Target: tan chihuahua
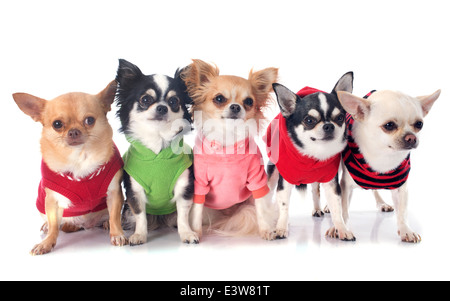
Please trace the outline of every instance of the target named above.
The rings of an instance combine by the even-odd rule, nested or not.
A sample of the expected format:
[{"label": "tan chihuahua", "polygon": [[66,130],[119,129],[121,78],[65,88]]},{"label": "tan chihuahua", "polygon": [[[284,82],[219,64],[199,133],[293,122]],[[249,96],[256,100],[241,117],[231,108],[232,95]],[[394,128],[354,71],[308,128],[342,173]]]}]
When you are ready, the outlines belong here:
[{"label": "tan chihuahua", "polygon": [[41,122],[43,129],[41,139],[42,162],[41,167],[42,176],[36,205],[45,221],[42,230],[47,234],[45,239],[31,250],[31,255],[41,255],[51,252],[56,243],[60,228],[64,232],[71,232],[103,225],[110,228],[110,236],[112,245],[121,246],[128,243],[121,227],[121,211],[123,203],[123,197],[121,185],[123,162],[119,152],[112,139],[113,132],[106,116],[114,100],[117,84],[114,80],[102,91],[96,95],[91,95],[83,93],[68,93],[49,101],[24,93],[13,94],[13,98],[21,110],[37,122]]}]

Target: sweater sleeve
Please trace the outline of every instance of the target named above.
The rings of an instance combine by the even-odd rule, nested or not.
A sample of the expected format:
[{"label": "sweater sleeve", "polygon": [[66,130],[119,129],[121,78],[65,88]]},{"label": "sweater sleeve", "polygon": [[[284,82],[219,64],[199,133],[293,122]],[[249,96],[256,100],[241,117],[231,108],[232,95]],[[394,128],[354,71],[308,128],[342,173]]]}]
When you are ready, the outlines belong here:
[{"label": "sweater sleeve", "polygon": [[249,167],[249,170],[247,183],[247,187],[252,193],[255,199],[263,197],[269,193],[269,188],[267,184],[267,175],[264,168],[264,165],[261,164],[262,159],[260,154],[253,156],[252,161]]},{"label": "sweater sleeve", "polygon": [[194,184],[194,203],[201,204],[205,203],[205,198],[208,193],[209,193],[210,189],[209,182],[207,176],[207,165],[202,163],[197,157],[195,157],[194,172],[195,179]]}]

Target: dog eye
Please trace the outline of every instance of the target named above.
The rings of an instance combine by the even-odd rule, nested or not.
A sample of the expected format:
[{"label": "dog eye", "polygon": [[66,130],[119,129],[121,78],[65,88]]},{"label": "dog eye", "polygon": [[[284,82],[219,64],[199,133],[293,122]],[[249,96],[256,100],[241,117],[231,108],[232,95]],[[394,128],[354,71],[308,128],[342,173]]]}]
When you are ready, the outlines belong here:
[{"label": "dog eye", "polygon": [[414,125],[415,128],[420,130],[421,129],[423,128],[423,122],[421,121],[417,121]]},{"label": "dog eye", "polygon": [[141,107],[146,108],[147,108],[154,102],[153,98],[149,95],[144,95],[140,100],[139,102],[141,106]]},{"label": "dog eye", "polygon": [[178,98],[173,96],[174,97],[170,97],[168,101],[169,106],[173,107],[177,107],[179,104],[179,100]]},{"label": "dog eye", "polygon": [[344,120],[344,116],[345,115],[341,114],[337,116],[336,121],[339,122],[343,122]]},{"label": "dog eye", "polygon": [[95,118],[93,117],[87,117],[84,122],[86,125],[91,126],[95,123]]},{"label": "dog eye", "polygon": [[244,105],[249,106],[249,107],[253,106],[254,101],[252,101],[254,100],[250,98],[246,98],[244,101]]},{"label": "dog eye", "polygon": [[214,102],[219,103],[217,104],[222,104],[226,102],[228,100],[222,95],[218,95],[214,98]]},{"label": "dog eye", "polygon": [[63,126],[63,125],[62,121],[58,120],[57,120],[53,122],[52,125],[55,130],[60,130]]},{"label": "dog eye", "polygon": [[398,127],[395,122],[389,122],[383,126],[387,131],[393,131],[397,129]]},{"label": "dog eye", "polygon": [[317,122],[317,121],[314,117],[310,116],[308,116],[304,119],[304,123],[308,126],[312,126],[316,124]]}]

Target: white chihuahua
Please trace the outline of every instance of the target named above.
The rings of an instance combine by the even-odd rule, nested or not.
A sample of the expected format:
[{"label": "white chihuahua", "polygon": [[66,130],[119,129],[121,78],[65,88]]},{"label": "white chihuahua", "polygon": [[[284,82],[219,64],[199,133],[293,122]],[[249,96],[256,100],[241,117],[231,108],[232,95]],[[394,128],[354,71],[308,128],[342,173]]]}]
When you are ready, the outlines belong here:
[{"label": "white chihuahua", "polygon": [[[346,120],[348,144],[343,153],[343,173],[341,182],[343,218],[347,224],[348,218],[348,210],[353,188],[358,187],[373,190],[378,204],[384,204],[377,192],[378,189],[391,189],[395,210],[397,215],[398,232],[402,241],[416,243],[421,241],[421,237],[410,228],[407,222],[407,205],[408,201],[407,182],[410,169],[410,152],[419,145],[419,133],[423,126],[423,120],[440,94],[440,90],[428,96],[412,97],[399,92],[389,91],[373,91],[364,98],[357,97],[347,92],[338,92],[338,97],[344,109],[348,112]],[[332,237],[337,237],[336,230],[333,226],[326,234]]]}]

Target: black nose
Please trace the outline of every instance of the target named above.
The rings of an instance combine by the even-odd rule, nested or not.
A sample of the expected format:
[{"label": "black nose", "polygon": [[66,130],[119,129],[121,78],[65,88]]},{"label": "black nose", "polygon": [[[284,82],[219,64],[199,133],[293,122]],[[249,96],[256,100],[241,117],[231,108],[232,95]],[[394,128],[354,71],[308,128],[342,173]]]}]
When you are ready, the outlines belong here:
[{"label": "black nose", "polygon": [[230,107],[230,109],[232,112],[233,113],[238,113],[242,110],[241,109],[240,105],[236,104],[232,104]]},{"label": "black nose", "polygon": [[76,129],[72,129],[68,131],[68,135],[70,137],[68,138],[75,139],[79,138],[82,134],[80,130]]},{"label": "black nose", "polygon": [[166,106],[161,105],[157,106],[156,110],[158,114],[163,115],[167,114],[168,110],[167,106]]},{"label": "black nose", "polygon": [[326,123],[325,125],[324,123],[323,129],[326,133],[330,133],[334,131],[335,130],[335,126],[331,123]]}]

